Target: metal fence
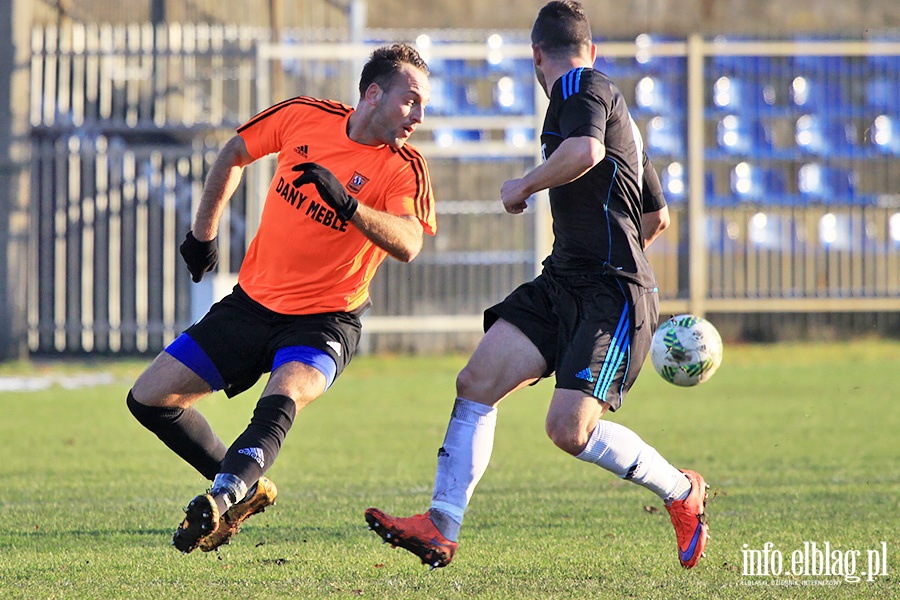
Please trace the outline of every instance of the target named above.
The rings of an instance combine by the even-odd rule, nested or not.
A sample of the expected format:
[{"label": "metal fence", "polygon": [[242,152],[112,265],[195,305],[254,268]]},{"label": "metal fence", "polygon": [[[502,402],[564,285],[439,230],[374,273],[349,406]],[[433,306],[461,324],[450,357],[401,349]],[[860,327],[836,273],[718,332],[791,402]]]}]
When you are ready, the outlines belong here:
[{"label": "metal fence", "polygon": [[[660,41],[641,37],[634,43],[602,43],[597,68],[609,73],[624,92],[663,181],[674,219],[673,227],[649,249],[659,279],[663,311],[762,315],[775,313],[844,314],[900,315],[900,40],[777,42],[705,40]],[[204,289],[192,285],[177,253],[207,171],[220,144],[238,124],[275,101],[298,93],[328,96],[354,105],[359,66],[375,44],[314,43],[270,45],[263,30],[175,25],[47,28],[34,31],[32,50],[32,186],[29,281],[29,348],[35,352],[155,352],[191,322]],[[417,43],[433,68],[431,112],[413,142],[428,157],[438,199],[439,233],[411,265],[387,260],[372,287],[375,306],[367,317],[365,345],[370,349],[434,349],[470,345],[477,336],[481,310],[536,273],[549,245],[549,222],[543,195],[524,216],[504,215],[496,198],[503,180],[519,175],[539,161],[538,132],[545,100],[534,85],[529,46],[511,35],[445,42],[435,33],[405,40]],[[237,270],[257,220],[272,163],[261,161],[249,169],[224,218],[220,235],[222,282]],[[381,38],[401,41],[404,35],[392,31]],[[303,40],[300,31],[282,38]]]}]

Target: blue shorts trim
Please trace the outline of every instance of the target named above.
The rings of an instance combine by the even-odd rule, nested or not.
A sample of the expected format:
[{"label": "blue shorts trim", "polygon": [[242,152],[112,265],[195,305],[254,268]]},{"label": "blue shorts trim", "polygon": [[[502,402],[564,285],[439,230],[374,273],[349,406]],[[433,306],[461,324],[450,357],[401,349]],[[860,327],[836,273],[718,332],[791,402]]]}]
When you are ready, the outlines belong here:
[{"label": "blue shorts trim", "polygon": [[186,333],[182,334],[166,347],[165,351],[187,367],[208,383],[213,391],[218,391],[225,388],[225,383],[218,370],[204,350]]},{"label": "blue shorts trim", "polygon": [[299,362],[310,366],[320,371],[327,378],[326,389],[330,387],[335,379],[337,371],[337,365],[333,357],[322,350],[308,346],[288,346],[277,350],[273,361],[272,368],[273,373],[279,367],[288,362]]}]

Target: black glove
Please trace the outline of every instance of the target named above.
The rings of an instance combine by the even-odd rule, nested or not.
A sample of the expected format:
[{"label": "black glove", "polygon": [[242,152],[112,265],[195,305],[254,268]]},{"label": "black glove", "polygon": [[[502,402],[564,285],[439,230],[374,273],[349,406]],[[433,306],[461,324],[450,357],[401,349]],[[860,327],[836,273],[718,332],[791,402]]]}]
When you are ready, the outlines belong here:
[{"label": "black glove", "polygon": [[308,183],[314,184],[321,198],[337,213],[338,217],[345,221],[349,221],[355,213],[358,207],[358,200],[346,192],[343,186],[329,170],[316,163],[310,162],[294,166],[292,170],[301,173],[293,182],[293,186],[297,188]]},{"label": "black glove", "polygon": [[200,282],[205,272],[211,271],[216,267],[218,260],[217,244],[215,239],[205,242],[197,240],[190,230],[186,236],[180,247],[180,252],[187,265],[192,277],[194,283]]}]

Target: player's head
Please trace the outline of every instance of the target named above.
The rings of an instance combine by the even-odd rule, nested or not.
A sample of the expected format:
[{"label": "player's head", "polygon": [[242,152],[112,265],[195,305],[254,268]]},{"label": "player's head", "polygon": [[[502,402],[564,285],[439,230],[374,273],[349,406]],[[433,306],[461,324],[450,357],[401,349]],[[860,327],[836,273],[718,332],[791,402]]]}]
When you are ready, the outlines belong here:
[{"label": "player's head", "polygon": [[540,10],[532,28],[531,37],[536,78],[549,98],[550,92],[548,85],[554,83],[554,78],[559,76],[558,67],[564,66],[567,71],[574,63],[581,62],[583,66],[593,63],[595,52],[589,22],[580,3],[574,0],[555,0],[548,3]]},{"label": "player's head", "polygon": [[427,76],[429,72],[428,66],[415,49],[407,44],[396,44],[391,46],[380,47],[374,51],[362,69],[359,85],[360,96],[363,97],[370,85],[374,83],[386,90],[394,83],[395,76],[403,70],[406,64],[417,69]]},{"label": "player's head", "polygon": [[578,56],[591,49],[592,39],[589,22],[582,7],[581,3],[574,0],[556,0],[548,3],[540,10],[532,28],[531,35],[532,45],[538,47],[546,55],[553,58],[558,58]]},{"label": "player's head", "polygon": [[363,68],[359,83],[360,103],[358,110],[364,118],[367,133],[373,142],[388,144],[396,148],[401,147],[424,118],[425,106],[431,97],[428,81],[428,66],[415,49],[405,43],[376,48]]}]

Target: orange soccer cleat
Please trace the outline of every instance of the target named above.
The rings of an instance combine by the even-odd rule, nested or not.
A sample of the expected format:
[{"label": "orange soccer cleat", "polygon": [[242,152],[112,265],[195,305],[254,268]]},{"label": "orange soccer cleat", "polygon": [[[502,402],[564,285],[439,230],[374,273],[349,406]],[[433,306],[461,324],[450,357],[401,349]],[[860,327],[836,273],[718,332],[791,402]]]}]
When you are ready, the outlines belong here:
[{"label": "orange soccer cleat", "polygon": [[666,506],[676,533],[679,558],[682,567],[688,569],[693,568],[704,554],[705,547],[709,538],[708,527],[706,520],[705,506],[709,487],[701,475],[693,471],[687,470],[681,470],[691,482],[691,491],[686,499],[674,501]]},{"label": "orange soccer cleat", "polygon": [[403,548],[419,557],[422,563],[433,569],[447,566],[452,560],[456,551],[458,544],[445,538],[429,518],[429,511],[422,515],[418,514],[407,518],[393,517],[376,508],[370,508],[365,511],[365,517],[370,529],[376,532],[386,543]]}]

